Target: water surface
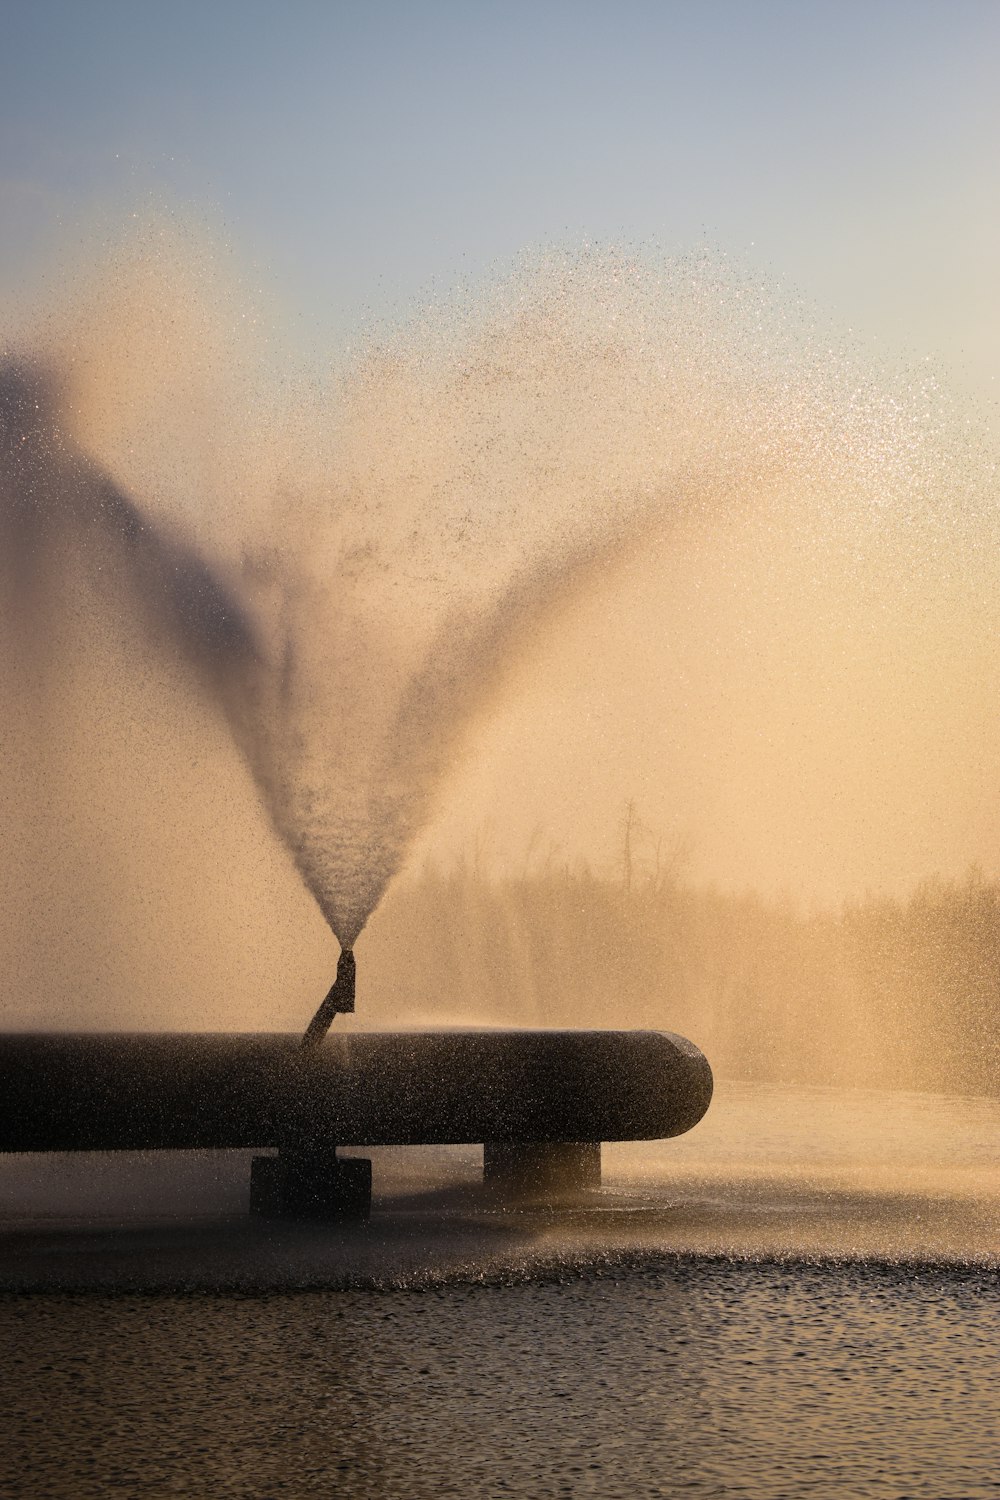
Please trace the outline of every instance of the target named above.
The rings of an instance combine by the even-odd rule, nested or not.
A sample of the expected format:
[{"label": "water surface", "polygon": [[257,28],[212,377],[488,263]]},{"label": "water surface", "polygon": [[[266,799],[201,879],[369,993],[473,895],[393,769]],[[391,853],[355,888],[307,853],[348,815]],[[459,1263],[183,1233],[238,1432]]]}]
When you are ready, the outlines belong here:
[{"label": "water surface", "polygon": [[584,1273],[502,1286],[452,1286],[400,1292],[314,1292],[264,1296],[44,1297],[0,1302],[0,1382],[5,1412],[0,1493],[87,1499],[108,1495],[336,1496],[407,1500],[444,1496],[747,1497],[775,1500],[812,1496],[843,1500],[980,1500],[1000,1494],[1000,1390],[996,1379],[1000,1294],[995,1279],[981,1271],[685,1260],[624,1273]]},{"label": "water surface", "polygon": [[722,1083],[707,1118],[682,1140],[606,1148],[602,1191],[558,1204],[501,1204],[484,1197],[476,1148],[374,1153],[377,1193],[368,1228],[260,1224],[246,1218],[246,1154],[2,1158],[0,1170],[0,1395],[4,1412],[0,1495],[44,1497],[334,1495],[356,1500],[421,1500],[425,1497],[745,1497],[749,1500],[983,1500],[1000,1495],[1000,1280],[997,1275],[1000,1216],[1000,1102],[988,1100]]}]

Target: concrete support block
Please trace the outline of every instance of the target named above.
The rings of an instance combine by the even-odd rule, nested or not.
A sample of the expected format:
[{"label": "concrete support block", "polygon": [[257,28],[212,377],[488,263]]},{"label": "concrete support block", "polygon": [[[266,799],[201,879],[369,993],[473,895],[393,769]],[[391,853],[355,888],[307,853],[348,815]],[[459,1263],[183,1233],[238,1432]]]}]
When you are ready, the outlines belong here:
[{"label": "concrete support block", "polygon": [[251,1164],[250,1211],[255,1216],[329,1222],[349,1220],[364,1222],[370,1215],[372,1173],[370,1160],[359,1158],[340,1159],[333,1149],[319,1151],[283,1150],[277,1156],[256,1156]]},{"label": "concrete support block", "polygon": [[502,1191],[523,1194],[539,1194],[553,1192],[580,1191],[599,1187],[601,1182],[601,1146],[599,1142],[485,1142],[484,1147],[484,1181]]}]

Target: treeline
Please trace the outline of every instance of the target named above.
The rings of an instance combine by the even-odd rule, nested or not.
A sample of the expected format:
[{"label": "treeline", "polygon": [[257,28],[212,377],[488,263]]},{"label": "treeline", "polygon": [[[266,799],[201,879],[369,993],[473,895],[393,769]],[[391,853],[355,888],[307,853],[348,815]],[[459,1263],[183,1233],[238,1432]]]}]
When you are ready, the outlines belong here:
[{"label": "treeline", "polygon": [[606,878],[584,867],[528,870],[517,878],[489,877],[462,861],[449,870],[429,868],[394,891],[391,920],[373,954],[375,986],[404,1014],[490,1024],[651,1027],[678,1030],[702,1045],[719,1075],[764,1081],[838,1084],[984,1094],[1000,1093],[1000,886],[974,872],[963,882],[928,881],[904,901],[875,898],[849,902],[836,912],[805,914],[789,904],[695,886],[668,875],[638,881]]}]

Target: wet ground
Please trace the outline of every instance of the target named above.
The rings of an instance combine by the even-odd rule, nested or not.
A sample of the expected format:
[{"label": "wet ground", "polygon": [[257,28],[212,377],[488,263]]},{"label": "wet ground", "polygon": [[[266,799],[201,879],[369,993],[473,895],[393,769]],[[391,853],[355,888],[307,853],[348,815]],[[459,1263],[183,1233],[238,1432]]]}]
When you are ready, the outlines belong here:
[{"label": "wet ground", "polygon": [[475,1151],[375,1153],[377,1198],[367,1230],[259,1224],[245,1218],[246,1158],[235,1154],[193,1158],[7,1158],[0,1169],[0,1395],[4,1413],[0,1496],[333,1496],[419,1500],[425,1496],[734,1496],[771,1500],[804,1496],[952,1500],[1000,1496],[1000,1105],[996,1101],[721,1085],[712,1112],[692,1135],[673,1143],[606,1149],[602,1191],[562,1205],[500,1204],[483,1198]]}]

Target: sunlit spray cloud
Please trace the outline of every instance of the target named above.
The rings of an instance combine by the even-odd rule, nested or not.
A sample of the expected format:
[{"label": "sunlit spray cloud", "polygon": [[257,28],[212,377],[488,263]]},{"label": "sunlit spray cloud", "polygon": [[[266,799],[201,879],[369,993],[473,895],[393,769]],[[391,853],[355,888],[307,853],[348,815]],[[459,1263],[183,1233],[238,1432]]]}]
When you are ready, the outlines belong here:
[{"label": "sunlit spray cloud", "polygon": [[70,556],[157,638],[183,654],[232,727],[274,823],[342,946],[352,946],[428,818],[470,730],[557,610],[683,512],[747,506],[761,489],[804,479],[841,503],[863,491],[872,506],[920,489],[919,433],[842,359],[831,360],[770,294],[708,257],[663,264],[612,253],[541,257],[489,292],[432,305],[399,332],[369,342],[320,382],[277,374],[272,351],[260,372],[247,374],[245,345],[216,309],[203,303],[189,248],[159,237],[91,283],[84,307],[6,362],[3,391],[3,577],[8,611],[25,652],[58,605],[59,569]]},{"label": "sunlit spray cloud", "polygon": [[131,609],[157,635],[169,639],[205,675],[218,699],[225,702],[257,657],[251,626],[242,609],[197,551],[155,524],[76,443],[62,418],[57,377],[40,363],[10,360],[0,366],[0,543],[5,597],[19,631],[19,648],[28,654],[44,637],[48,615],[62,590],[64,568],[81,562],[114,607]]}]

